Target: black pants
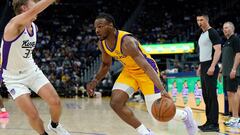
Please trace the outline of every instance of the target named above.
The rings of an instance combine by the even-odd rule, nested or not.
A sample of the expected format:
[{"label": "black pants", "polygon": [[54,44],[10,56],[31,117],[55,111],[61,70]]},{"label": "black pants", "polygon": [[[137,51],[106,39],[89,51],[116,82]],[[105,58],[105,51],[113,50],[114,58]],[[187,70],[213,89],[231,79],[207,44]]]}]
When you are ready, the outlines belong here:
[{"label": "black pants", "polygon": [[207,123],[212,124],[218,124],[218,118],[219,110],[217,96],[217,80],[218,76],[219,68],[217,65],[215,68],[214,75],[212,76],[207,75],[207,72],[211,64],[211,61],[206,61],[208,62],[201,62],[201,75],[202,93],[205,104],[205,111],[207,119]]}]

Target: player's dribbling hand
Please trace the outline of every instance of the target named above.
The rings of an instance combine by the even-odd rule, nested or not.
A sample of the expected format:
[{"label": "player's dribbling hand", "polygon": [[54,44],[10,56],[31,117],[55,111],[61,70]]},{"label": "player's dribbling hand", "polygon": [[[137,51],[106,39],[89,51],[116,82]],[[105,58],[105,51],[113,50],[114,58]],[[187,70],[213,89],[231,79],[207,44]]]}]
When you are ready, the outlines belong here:
[{"label": "player's dribbling hand", "polygon": [[95,92],[94,94],[94,89],[95,89],[98,83],[99,82],[95,79],[91,81],[86,85],[87,92],[89,96],[94,96]]},{"label": "player's dribbling hand", "polygon": [[162,90],[161,92],[161,96],[164,97],[171,99],[172,99],[166,90]]}]

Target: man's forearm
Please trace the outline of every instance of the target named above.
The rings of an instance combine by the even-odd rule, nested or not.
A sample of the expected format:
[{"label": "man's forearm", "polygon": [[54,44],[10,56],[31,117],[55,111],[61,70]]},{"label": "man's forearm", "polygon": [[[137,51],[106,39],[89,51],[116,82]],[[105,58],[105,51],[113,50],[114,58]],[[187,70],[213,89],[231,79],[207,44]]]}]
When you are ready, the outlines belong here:
[{"label": "man's forearm", "polygon": [[214,57],[212,62],[211,67],[215,67],[219,60],[221,55],[221,50],[215,50]]},{"label": "man's forearm", "polygon": [[153,82],[156,87],[162,91],[165,90],[165,89],[161,81],[159,76],[157,74],[155,70],[154,72],[154,69],[150,66],[146,66],[146,68],[144,70],[145,72]]},{"label": "man's forearm", "polygon": [[238,65],[239,67],[240,61],[240,53],[236,53],[234,61],[234,64],[232,70],[235,70],[236,72]]},{"label": "man's forearm", "polygon": [[96,79],[96,81],[100,81],[101,80],[105,77],[107,73],[110,68],[110,66],[106,64],[101,64],[100,68],[96,75],[94,79]]}]

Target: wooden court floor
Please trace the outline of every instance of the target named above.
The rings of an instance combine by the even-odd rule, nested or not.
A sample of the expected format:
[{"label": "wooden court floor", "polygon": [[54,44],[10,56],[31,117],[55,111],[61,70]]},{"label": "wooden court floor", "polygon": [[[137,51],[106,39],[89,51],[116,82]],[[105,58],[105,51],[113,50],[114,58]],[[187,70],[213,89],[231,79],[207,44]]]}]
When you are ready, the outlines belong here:
[{"label": "wooden court floor", "polygon": [[[111,109],[109,106],[109,98],[96,98],[92,99],[86,98],[72,98],[70,99],[62,98],[62,102],[63,110],[61,122],[64,127],[73,135],[137,135],[136,131],[121,120],[118,117]],[[4,99],[4,103],[6,107],[10,114],[10,119],[0,119],[0,135],[37,135],[37,133],[31,129],[23,113],[20,112],[11,99]],[[187,135],[187,133],[182,122],[173,120],[167,123],[154,123],[146,111],[145,105],[142,103],[131,102],[128,104],[135,114],[146,126],[154,131],[158,135]],[[199,131],[197,135],[240,135],[240,130],[235,128],[226,128],[222,123],[226,118],[220,115],[220,133],[204,133]],[[37,107],[46,127],[49,121],[48,107],[41,99],[37,98],[33,98],[34,103]],[[202,124],[205,118],[203,112],[194,110],[194,117],[198,124]],[[54,135],[54,133],[49,132],[50,135]]]}]

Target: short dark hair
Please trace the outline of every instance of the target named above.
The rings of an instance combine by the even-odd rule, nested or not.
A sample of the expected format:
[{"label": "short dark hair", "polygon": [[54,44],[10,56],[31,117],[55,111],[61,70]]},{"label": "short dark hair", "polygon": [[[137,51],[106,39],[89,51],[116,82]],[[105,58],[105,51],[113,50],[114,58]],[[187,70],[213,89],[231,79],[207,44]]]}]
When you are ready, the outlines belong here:
[{"label": "short dark hair", "polygon": [[197,16],[202,16],[209,21],[209,17],[207,13],[198,13]]},{"label": "short dark hair", "polygon": [[113,16],[107,13],[101,13],[95,18],[98,19],[105,19],[109,22],[112,23],[115,28],[116,28],[116,25],[115,20]]}]

